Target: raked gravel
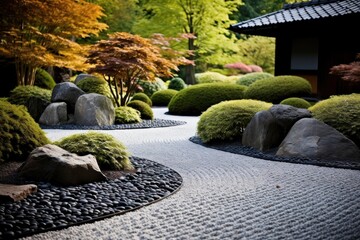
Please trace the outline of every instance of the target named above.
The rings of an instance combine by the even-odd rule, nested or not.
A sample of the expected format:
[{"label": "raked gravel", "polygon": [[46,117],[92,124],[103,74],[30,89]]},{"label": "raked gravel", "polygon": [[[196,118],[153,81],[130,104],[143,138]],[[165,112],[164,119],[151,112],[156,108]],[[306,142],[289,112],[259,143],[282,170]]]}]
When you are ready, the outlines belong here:
[{"label": "raked gravel", "polygon": [[[134,156],[156,161],[177,171],[183,177],[183,186],[178,192],[158,202],[131,212],[96,222],[31,236],[23,239],[70,239],[127,239],[208,239],[290,239],[353,240],[360,239],[360,171],[337,168],[269,161],[216,150],[192,143],[189,138],[195,135],[198,117],[183,117],[166,115],[167,108],[154,108],[155,116],[159,118],[186,121],[188,124],[165,128],[103,131],[116,137],[126,145]],[[57,140],[72,133],[86,131],[68,130],[45,130],[50,139]]]}]

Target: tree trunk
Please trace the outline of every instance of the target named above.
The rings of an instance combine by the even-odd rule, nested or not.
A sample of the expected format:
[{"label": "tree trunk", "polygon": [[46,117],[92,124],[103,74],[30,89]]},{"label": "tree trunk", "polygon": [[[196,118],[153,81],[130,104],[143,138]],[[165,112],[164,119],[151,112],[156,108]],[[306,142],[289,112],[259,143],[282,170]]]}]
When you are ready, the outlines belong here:
[{"label": "tree trunk", "polygon": [[[195,80],[195,66],[193,65],[186,65],[186,78],[185,80],[188,85],[192,85],[196,83]],[[190,38],[189,40],[188,38],[188,48],[190,51],[194,51],[195,50],[194,39]],[[194,61],[195,59],[195,58],[192,54],[188,59]]]},{"label": "tree trunk", "polygon": [[30,85],[34,85],[35,81],[35,77],[36,69],[38,68],[19,62],[15,64],[16,68],[17,84],[17,85],[21,86]]}]

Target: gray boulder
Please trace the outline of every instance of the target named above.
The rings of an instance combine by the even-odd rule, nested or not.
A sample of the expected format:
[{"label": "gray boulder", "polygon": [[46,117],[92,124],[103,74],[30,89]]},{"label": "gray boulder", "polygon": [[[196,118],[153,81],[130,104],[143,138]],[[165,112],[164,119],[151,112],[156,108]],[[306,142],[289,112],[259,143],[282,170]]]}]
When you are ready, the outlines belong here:
[{"label": "gray boulder", "polygon": [[60,103],[52,103],[46,107],[46,108],[40,118],[39,121],[40,124],[49,125],[58,125],[63,124],[67,122],[67,105],[64,101]]},{"label": "gray boulder", "polygon": [[93,93],[85,94],[79,97],[78,101],[76,103],[74,116],[76,124],[80,125],[95,126],[113,125],[115,121],[115,110],[112,101],[104,95]]},{"label": "gray boulder", "polygon": [[42,147],[39,147],[32,151],[27,160],[22,164],[18,170],[19,176],[26,178],[39,181],[45,181],[66,186],[77,185],[106,180],[106,176],[101,172],[95,157],[92,155],[80,156],[71,153],[55,145],[48,144]]},{"label": "gray boulder", "polygon": [[28,111],[35,121],[38,122],[42,114],[46,108],[50,103],[50,101],[45,100],[39,97],[37,97],[33,96],[28,99],[25,105],[27,107]]},{"label": "gray boulder", "polygon": [[276,154],[277,156],[292,157],[297,157],[297,156],[310,159],[315,159],[323,161],[360,161],[360,150],[353,142],[335,129],[324,123],[315,119],[309,118],[304,118],[295,123],[281,144]]},{"label": "gray boulder", "polygon": [[67,82],[57,83],[52,92],[51,101],[52,102],[63,102],[67,103],[68,108],[68,112],[73,113],[75,108],[75,105],[77,100],[81,95],[85,94],[85,92],[79,88],[73,83],[69,82]]}]

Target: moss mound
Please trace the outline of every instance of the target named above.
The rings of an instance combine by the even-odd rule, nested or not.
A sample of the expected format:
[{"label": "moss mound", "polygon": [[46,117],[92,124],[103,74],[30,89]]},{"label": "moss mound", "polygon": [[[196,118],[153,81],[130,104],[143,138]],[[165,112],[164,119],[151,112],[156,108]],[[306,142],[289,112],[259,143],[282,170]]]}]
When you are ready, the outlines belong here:
[{"label": "moss mound", "polygon": [[312,105],[307,101],[301,98],[292,97],[294,98],[289,98],[285,99],[279,103],[282,104],[289,105],[294,107],[307,109],[308,108]]},{"label": "moss mound", "polygon": [[183,79],[176,77],[178,78],[174,78],[170,80],[168,87],[168,89],[171,89],[179,91],[187,87],[187,86]]},{"label": "moss mound", "polygon": [[191,86],[178,92],[171,100],[168,106],[169,110],[169,113],[176,115],[181,115],[198,116],[209,107],[222,101],[228,100],[241,99],[243,98],[246,87],[234,84],[222,83],[209,83],[207,84],[200,84]]},{"label": "moss mound", "polygon": [[258,80],[274,77],[272,74],[264,72],[252,72],[254,73],[249,73],[241,76],[236,82],[236,84],[247,86],[251,86],[250,85]]},{"label": "moss mound", "polygon": [[328,99],[320,101],[313,106],[309,108],[315,118],[322,121],[336,129],[343,134],[353,141],[356,145],[360,147],[360,94],[351,94],[347,95],[332,96]]},{"label": "moss mound", "polygon": [[125,146],[119,141],[112,136],[108,134],[101,133],[95,132],[88,132],[86,133],[74,134],[53,143],[60,147],[72,153],[75,153],[81,156],[91,154],[95,156],[97,160],[99,166],[101,170],[132,170],[133,168],[132,164],[129,158],[129,154]]},{"label": "moss mound", "polygon": [[147,95],[149,97],[151,97],[153,93],[160,90],[167,89],[165,82],[161,79],[156,77],[154,81],[150,81],[140,80],[138,83],[139,88],[140,86],[140,91],[141,91]]},{"label": "moss mound", "polygon": [[273,104],[255,100],[244,100],[237,100],[225,101],[218,104],[212,106],[201,115],[197,127],[197,133],[203,142],[208,142],[220,140],[232,140],[237,139],[241,140],[243,132],[247,125],[255,114],[260,111],[264,110],[268,110]]},{"label": "moss mound", "polygon": [[36,72],[35,78],[35,82],[34,85],[39,87],[42,88],[51,90],[55,87],[56,83],[53,78],[46,70],[42,69],[38,69]]},{"label": "moss mound", "polygon": [[168,106],[168,105],[171,100],[178,92],[177,90],[171,89],[164,89],[166,90],[161,90],[154,93],[151,97],[152,102],[154,106]]},{"label": "moss mound", "polygon": [[139,111],[133,108],[125,106],[123,106],[115,108],[115,124],[121,124],[134,123],[138,123],[142,121],[140,116],[141,114]]},{"label": "moss mound", "polygon": [[0,162],[11,161],[24,161],[28,156],[30,152],[36,148],[44,145],[50,142],[49,141],[42,130],[26,110],[25,106],[19,106],[11,104],[6,101],[0,101]]},{"label": "moss mound", "polygon": [[309,82],[305,79],[301,77],[295,76],[286,75],[282,76],[278,76],[271,78],[267,78],[260,81],[255,82],[249,86],[245,93],[245,98],[259,100],[267,102],[278,103],[287,98],[294,97],[300,97],[309,96],[311,93],[311,86]]},{"label": "moss mound", "polygon": [[104,80],[96,77],[86,77],[78,81],[76,85],[85,92],[88,93],[95,93],[107,96],[109,98],[115,103],[115,101],[109,89],[108,83]]},{"label": "moss mound", "polygon": [[220,73],[216,72],[209,72],[209,71],[207,72],[199,73],[195,74],[195,79],[196,83],[200,84],[209,83],[223,82],[226,80],[226,76]]},{"label": "moss mound", "polygon": [[144,93],[136,93],[132,96],[131,100],[133,101],[134,100],[138,100],[143,102],[147,104],[151,107],[152,105],[152,101],[150,97]]},{"label": "moss mound", "polygon": [[18,86],[11,91],[8,100],[10,103],[20,105],[26,105],[27,101],[32,97],[36,97],[42,99],[46,101],[51,102],[51,91],[46,89],[41,88],[36,86],[30,86],[26,85],[28,86]]},{"label": "moss mound", "polygon": [[140,112],[141,119],[148,120],[153,120],[154,116],[153,117],[153,112],[150,106],[147,104],[139,100],[133,100],[128,103],[127,106],[137,110]]}]

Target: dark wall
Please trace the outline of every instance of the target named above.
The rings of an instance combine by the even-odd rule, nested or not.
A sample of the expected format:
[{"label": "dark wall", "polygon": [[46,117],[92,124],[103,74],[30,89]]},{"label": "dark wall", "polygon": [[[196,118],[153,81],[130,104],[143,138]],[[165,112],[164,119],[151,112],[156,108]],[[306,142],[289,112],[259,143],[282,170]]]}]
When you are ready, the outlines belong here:
[{"label": "dark wall", "polygon": [[9,62],[2,59],[0,59],[0,97],[7,97],[12,89],[16,87],[17,84],[16,77],[15,65],[10,63]]}]

